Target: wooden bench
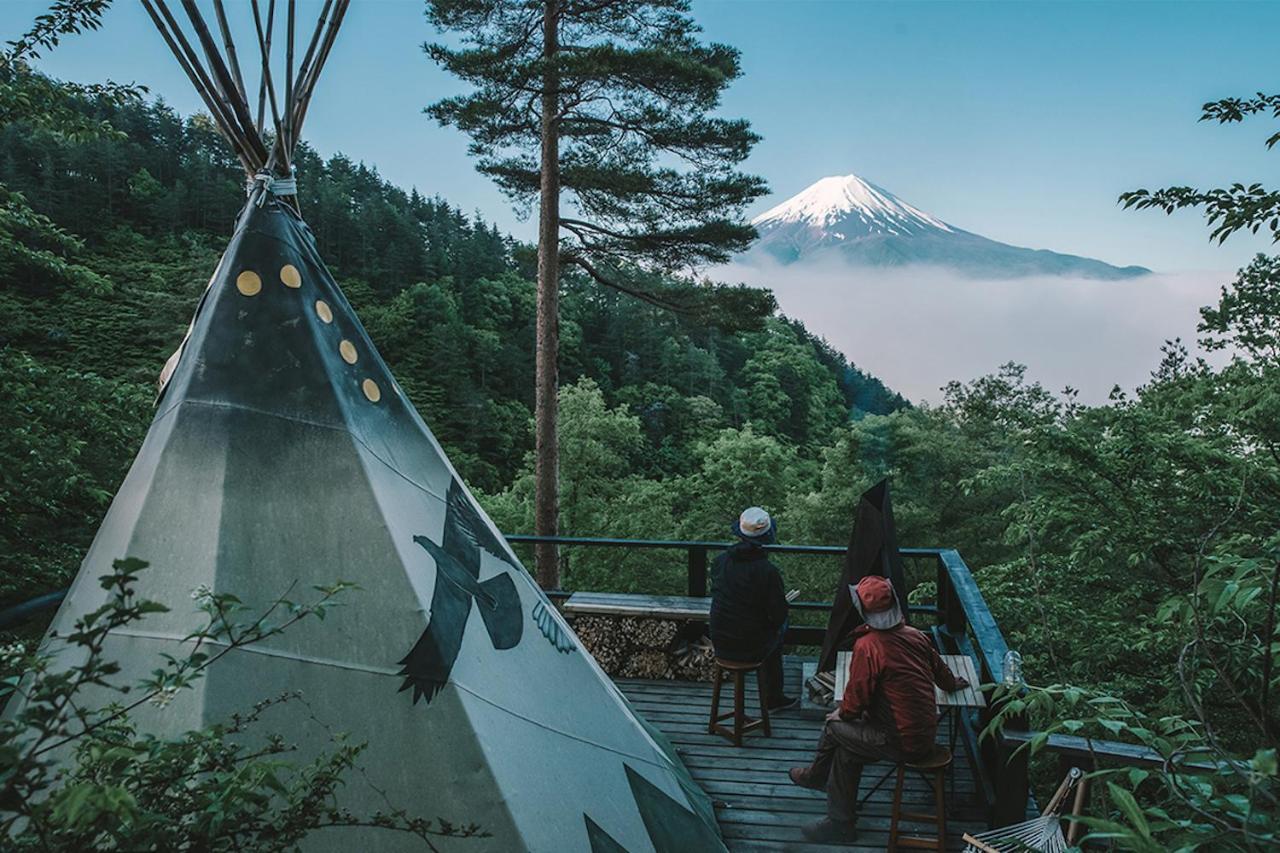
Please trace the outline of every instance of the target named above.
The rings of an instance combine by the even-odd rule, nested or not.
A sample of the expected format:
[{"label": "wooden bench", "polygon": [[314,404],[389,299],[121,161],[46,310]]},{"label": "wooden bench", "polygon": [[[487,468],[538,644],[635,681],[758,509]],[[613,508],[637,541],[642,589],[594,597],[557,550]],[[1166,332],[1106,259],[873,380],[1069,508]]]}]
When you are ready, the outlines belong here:
[{"label": "wooden bench", "polygon": [[711,599],[685,596],[662,596],[637,594],[584,592],[574,592],[561,607],[565,614],[629,616],[682,621],[705,621],[709,619]]}]

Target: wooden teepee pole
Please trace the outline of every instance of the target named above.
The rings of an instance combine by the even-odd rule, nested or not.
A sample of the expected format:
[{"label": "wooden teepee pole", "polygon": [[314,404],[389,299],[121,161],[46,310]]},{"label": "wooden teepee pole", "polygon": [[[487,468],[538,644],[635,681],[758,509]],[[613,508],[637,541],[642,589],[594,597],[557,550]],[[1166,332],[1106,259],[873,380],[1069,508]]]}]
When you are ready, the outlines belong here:
[{"label": "wooden teepee pole", "polygon": [[297,117],[294,123],[295,127],[301,129],[320,73],[325,65],[343,19],[350,4],[350,0],[336,0],[332,15],[313,65],[309,69],[308,79],[300,90],[297,103],[295,107]]},{"label": "wooden teepee pole", "polygon": [[218,96],[199,61],[163,0],[141,0],[142,4],[173,54],[203,100],[220,132],[228,141],[247,172],[253,173],[254,165],[250,152],[236,131],[235,124],[227,112],[227,107]]},{"label": "wooden teepee pole", "polygon": [[214,81],[230,108],[231,113],[239,125],[246,143],[260,165],[266,162],[268,154],[264,144],[257,134],[246,102],[238,96],[234,83],[209,29],[194,0],[180,0],[206,55]]},{"label": "wooden teepee pole", "polygon": [[324,31],[324,26],[328,18],[333,0],[325,0],[324,4],[319,15],[306,51],[299,66],[297,91],[299,96],[304,89],[316,48]]},{"label": "wooden teepee pole", "polygon": [[[269,68],[271,52],[271,41],[273,32],[275,4],[273,0],[269,4],[266,27],[265,40],[265,46],[262,42],[262,31],[257,0],[252,3],[255,21],[255,26],[258,31],[260,45],[264,67]],[[264,120],[268,77],[268,73],[261,73],[260,78],[257,118],[257,127],[260,135],[265,139],[264,130]]]},{"label": "wooden teepee pole", "polygon": [[223,0],[214,0],[214,7],[219,28],[223,39],[228,60],[239,97],[244,101],[248,101],[246,90],[238,61],[237,53],[227,20],[224,7]]},{"label": "wooden teepee pole", "polygon": [[[269,0],[265,29],[260,0],[250,0],[261,63],[256,118],[248,94],[224,0],[212,0],[219,42],[200,7],[200,0],[171,0],[181,6],[194,37],[190,38],[169,7],[168,0],[141,0],[142,5],[201,97],[218,127],[251,177],[265,171],[280,179],[291,174],[291,162],[320,72],[326,63],[351,0],[324,0],[299,64],[295,59],[297,48],[297,0],[286,0],[283,104],[279,100],[272,74],[272,48],[276,0]],[[275,138],[269,149],[266,144],[265,115],[269,103]],[[277,196],[296,210],[296,198],[280,195],[281,187],[274,188]]]},{"label": "wooden teepee pole", "polygon": [[287,0],[286,57],[285,72],[286,76],[285,87],[284,143],[281,147],[283,165],[288,173],[294,144],[293,121],[294,77],[294,66],[296,6],[296,0]]},{"label": "wooden teepee pole", "polygon": [[[270,48],[263,31],[258,0],[251,0],[252,7],[262,60],[262,73],[269,99],[275,132],[275,142],[264,167],[269,170],[274,167],[282,141],[283,133],[276,97],[274,85],[271,77],[270,64]],[[269,15],[274,16],[274,0],[270,0]]]}]

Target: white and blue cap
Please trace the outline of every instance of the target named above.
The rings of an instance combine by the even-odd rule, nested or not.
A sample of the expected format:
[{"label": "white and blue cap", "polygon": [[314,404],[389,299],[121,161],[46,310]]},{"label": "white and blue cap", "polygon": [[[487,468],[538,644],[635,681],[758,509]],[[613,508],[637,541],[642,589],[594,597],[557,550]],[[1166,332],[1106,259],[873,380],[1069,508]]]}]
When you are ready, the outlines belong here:
[{"label": "white and blue cap", "polygon": [[746,509],[742,512],[734,526],[733,533],[744,540],[753,541],[772,541],[775,528],[773,521],[767,511],[760,507],[754,506]]}]

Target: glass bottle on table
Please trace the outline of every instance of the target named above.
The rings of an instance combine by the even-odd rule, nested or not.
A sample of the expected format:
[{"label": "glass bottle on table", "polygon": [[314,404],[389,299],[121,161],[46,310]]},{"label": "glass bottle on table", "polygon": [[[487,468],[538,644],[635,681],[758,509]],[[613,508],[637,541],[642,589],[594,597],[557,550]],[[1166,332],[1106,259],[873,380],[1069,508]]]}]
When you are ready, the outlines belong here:
[{"label": "glass bottle on table", "polygon": [[1003,661],[1003,672],[1002,681],[1007,688],[1015,688],[1026,684],[1023,674],[1022,657],[1018,651],[1010,649],[1005,653]]}]

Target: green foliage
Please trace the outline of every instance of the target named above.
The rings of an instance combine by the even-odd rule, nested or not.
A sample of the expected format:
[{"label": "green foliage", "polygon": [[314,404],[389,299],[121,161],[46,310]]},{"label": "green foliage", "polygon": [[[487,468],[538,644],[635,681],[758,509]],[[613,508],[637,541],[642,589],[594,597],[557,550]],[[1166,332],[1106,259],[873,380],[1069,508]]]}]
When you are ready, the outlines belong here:
[{"label": "green foliage", "polygon": [[[1280,782],[1277,771],[1280,725],[1275,698],[1280,692],[1280,533],[1280,457],[1277,430],[1280,340],[1280,264],[1259,255],[1201,316],[1202,347],[1231,353],[1229,364],[1217,371],[1173,341],[1150,382],[1131,399],[1115,392],[1110,405],[1091,410],[1070,405],[1029,431],[1022,442],[1031,452],[981,479],[1019,483],[1021,499],[1010,514],[1009,533],[1027,543],[1023,562],[1033,578],[1042,627],[1024,633],[1038,670],[1089,689],[1063,684],[1005,694],[989,735],[1014,715],[1026,714],[1042,731],[1029,745],[1034,753],[1056,732],[1078,733],[1144,745],[1163,761],[1151,769],[1107,769],[1093,775],[1107,780],[1103,813],[1084,816],[1093,838],[1131,850],[1255,850],[1280,846]],[[1279,237],[1276,193],[1238,185],[1205,193],[1182,187],[1122,195],[1125,205],[1172,210],[1203,205],[1218,241],[1243,228],[1267,228]],[[1229,99],[1206,105],[1203,119],[1234,123],[1253,113],[1280,115],[1274,95],[1251,100]],[[982,577],[990,599],[992,574],[1005,580],[994,589],[999,604],[1015,583],[1016,565],[991,568]],[[1086,650],[1096,669],[1080,668],[1076,649]],[[1057,630],[1074,642],[1054,641]]]},{"label": "green foliage", "polygon": [[1203,345],[1210,350],[1230,350],[1256,363],[1280,366],[1280,257],[1258,254],[1248,266],[1242,269],[1233,285],[1224,289],[1219,305],[1202,308],[1199,330],[1204,336]]},{"label": "green foliage", "polygon": [[1262,747],[1245,756],[1222,751],[1214,741],[1212,729],[1198,720],[1177,714],[1155,715],[1109,694],[1056,683],[1047,687],[1033,687],[1014,693],[999,689],[995,698],[1000,710],[982,736],[991,737],[1015,715],[1025,714],[1042,723],[1038,734],[1026,747],[1033,755],[1042,751],[1053,734],[1067,734],[1135,744],[1148,748],[1159,763],[1148,763],[1141,767],[1111,767],[1088,774],[1093,783],[1106,783],[1101,813],[1081,814],[1080,819],[1091,831],[1082,841],[1108,843],[1132,851],[1252,850],[1269,849],[1280,843],[1280,774],[1275,747]]},{"label": "green foliage", "polygon": [[0,597],[13,602],[69,583],[97,524],[129,466],[150,418],[151,393],[146,387],[46,365],[21,352],[0,348],[0,396],[6,403],[0,410],[0,553]]},{"label": "green foliage", "polygon": [[144,87],[111,83],[77,84],[51,80],[33,71],[29,63],[58,46],[64,37],[100,28],[102,16],[113,0],[55,0],[45,14],[37,16],[30,29],[0,53],[0,125],[23,120],[66,138],[84,140],[113,134],[113,129],[98,117],[86,113],[83,108],[88,102],[98,101],[121,106],[136,102],[145,91]]},{"label": "green foliage", "polygon": [[50,51],[58,45],[63,37],[99,29],[102,16],[113,0],[55,0],[47,12],[38,16],[29,30],[20,38],[10,43],[10,56],[17,59],[37,58],[42,51]]},{"label": "green foliage", "polygon": [[[24,194],[46,237],[56,228],[60,241],[41,243],[34,227],[7,231],[0,212],[0,345],[0,390],[11,403],[0,414],[0,497],[12,511],[0,512],[0,601],[10,603],[63,586],[71,577],[146,430],[158,370],[181,340],[244,199],[240,167],[206,117],[183,119],[162,104],[79,98],[74,107],[114,131],[85,139],[55,133],[34,118],[0,124],[0,182]],[[442,201],[392,187],[375,170],[339,155],[323,162],[304,144],[296,155],[303,184],[301,202],[320,249],[394,373],[468,482],[506,507],[507,530],[527,530],[519,482],[532,441],[533,285],[510,238]],[[608,504],[613,515],[573,515],[566,530],[645,535],[674,529],[664,478],[689,476],[704,464],[697,448],[728,427],[740,428],[755,417],[745,390],[762,370],[776,369],[782,392],[795,397],[769,429],[780,443],[811,455],[852,414],[890,412],[906,403],[793,321],[771,320],[765,329],[729,333],[579,280],[563,282],[561,362],[567,388],[586,378],[595,383],[605,408],[638,419],[641,444],[626,451],[629,480]],[[4,268],[5,253],[50,252],[49,263]],[[718,507],[705,513],[722,520],[736,511]],[[641,511],[634,518],[622,512],[629,502]]]},{"label": "green foliage", "polygon": [[[31,29],[0,53],[0,126],[22,123],[56,138],[85,141],[112,135],[110,125],[85,109],[94,100],[121,106],[136,102],[143,90],[109,83],[84,86],[53,81],[31,70],[29,62],[57,46],[64,36],[98,28],[109,0],[57,0],[47,13],[37,18]],[[0,280],[29,284],[38,278],[101,292],[111,286],[108,279],[72,260],[84,247],[80,240],[31,207],[24,196],[0,183]]]},{"label": "green foliage", "polygon": [[168,736],[139,732],[129,712],[149,704],[162,713],[225,656],[279,634],[305,618],[321,618],[354,585],[342,582],[315,588],[312,602],[276,601],[261,614],[253,614],[233,595],[198,589],[192,593],[201,615],[186,640],[190,651],[184,656],[164,656],[151,676],[133,685],[120,680],[121,666],[106,655],[108,637],[168,608],[133,594],[137,577],[148,565],[134,558],[115,561],[112,573],[99,578],[107,601],[77,620],[72,630],[34,654],[17,645],[4,650],[5,679],[0,684],[0,701],[13,701],[11,712],[0,721],[0,836],[7,851],[147,850],[272,851],[295,849],[308,833],[331,827],[372,827],[415,836],[432,849],[432,837],[485,837],[479,828],[424,820],[395,809],[361,816],[336,804],[335,793],[365,747],[336,735],[310,763],[298,764],[286,758],[296,748],[283,733],[262,732],[272,710],[285,703],[306,703],[299,693],[261,701],[224,723]]},{"label": "green foliage", "polygon": [[111,289],[109,280],[83,265],[67,260],[83,250],[83,242],[56,225],[52,220],[34,211],[21,193],[7,191],[0,184],[0,277],[18,286],[50,281],[100,293]]}]

